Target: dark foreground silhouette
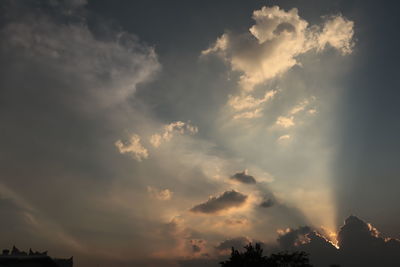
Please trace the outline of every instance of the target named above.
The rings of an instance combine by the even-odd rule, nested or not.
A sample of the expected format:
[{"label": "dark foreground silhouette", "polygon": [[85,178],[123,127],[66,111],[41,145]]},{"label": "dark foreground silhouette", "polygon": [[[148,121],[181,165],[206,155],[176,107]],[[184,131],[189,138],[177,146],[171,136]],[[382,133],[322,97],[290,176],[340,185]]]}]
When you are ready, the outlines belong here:
[{"label": "dark foreground silhouette", "polygon": [[52,258],[47,255],[47,251],[45,252],[33,252],[30,248],[28,253],[24,252],[13,246],[11,253],[8,249],[4,249],[0,257],[0,267],[73,267],[73,258],[65,259]]},{"label": "dark foreground silhouette", "polygon": [[269,256],[263,256],[263,250],[260,245],[256,243],[255,247],[251,243],[245,246],[245,252],[240,252],[233,247],[229,260],[220,263],[222,267],[313,267],[309,263],[308,253],[302,252],[295,252],[291,253],[287,252],[281,252],[277,254],[272,254],[268,257]]}]

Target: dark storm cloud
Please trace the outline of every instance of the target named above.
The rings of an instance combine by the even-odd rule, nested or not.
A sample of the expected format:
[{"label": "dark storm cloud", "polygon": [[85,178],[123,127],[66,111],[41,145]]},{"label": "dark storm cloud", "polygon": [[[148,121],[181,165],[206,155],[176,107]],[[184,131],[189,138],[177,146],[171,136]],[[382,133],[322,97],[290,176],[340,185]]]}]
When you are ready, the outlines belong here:
[{"label": "dark storm cloud", "polygon": [[216,197],[212,197],[208,200],[205,202],[200,204],[193,207],[190,211],[197,213],[202,213],[211,214],[216,213],[223,210],[229,209],[234,207],[238,207],[244,204],[247,199],[247,196],[242,194],[241,193],[234,190],[230,191],[227,191],[223,193],[223,194]]},{"label": "dark storm cloud", "polygon": [[354,216],[351,216],[346,219],[344,226],[339,230],[338,238],[340,250],[343,260],[343,265],[348,266],[357,264],[359,266],[400,266],[400,258],[397,256],[400,255],[400,241],[396,239],[382,237],[378,230],[371,225]]},{"label": "dark storm cloud", "polygon": [[400,260],[398,256],[400,252],[400,241],[396,239],[382,237],[378,231],[373,226],[354,216],[350,216],[345,221],[338,234],[338,241],[339,250],[335,247],[321,234],[311,228],[306,226],[291,230],[279,236],[278,240],[279,250],[299,250],[304,251],[310,254],[311,263],[317,266],[328,266],[332,264],[338,264],[344,266],[364,266],[368,267],[383,266],[400,266]]},{"label": "dark storm cloud", "polygon": [[241,172],[236,173],[229,178],[231,179],[242,183],[249,184],[254,184],[256,183],[256,179],[252,176],[247,174],[247,172],[245,171]]}]

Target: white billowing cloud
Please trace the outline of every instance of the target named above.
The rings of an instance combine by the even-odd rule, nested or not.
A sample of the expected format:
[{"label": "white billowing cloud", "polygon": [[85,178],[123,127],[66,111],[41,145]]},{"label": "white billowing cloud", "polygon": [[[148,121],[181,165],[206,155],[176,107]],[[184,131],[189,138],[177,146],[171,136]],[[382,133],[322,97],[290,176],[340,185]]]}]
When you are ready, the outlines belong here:
[{"label": "white billowing cloud", "polygon": [[294,118],[293,116],[288,117],[284,116],[279,116],[276,121],[276,125],[280,126],[284,128],[288,128],[291,127],[295,125]]},{"label": "white billowing cloud", "polygon": [[185,122],[180,121],[176,121],[164,126],[164,131],[161,133],[152,134],[149,140],[152,145],[157,148],[158,147],[164,142],[168,142],[172,139],[174,135],[178,134],[182,135],[185,134],[189,134],[193,135],[197,133],[198,131],[198,127],[190,124],[190,122],[185,123]]},{"label": "white billowing cloud", "polygon": [[340,51],[345,55],[351,53],[354,45],[351,40],[354,33],[354,22],[348,20],[341,16],[333,17],[326,21],[322,33],[319,35],[318,40],[319,47],[317,48],[320,50],[324,49],[327,44],[331,45],[331,46]]},{"label": "white billowing cloud", "polygon": [[147,159],[149,156],[148,150],[141,144],[141,139],[139,135],[135,134],[133,134],[130,138],[129,142],[125,144],[120,140],[116,141],[115,144],[121,154],[130,153],[131,153],[134,158],[138,161],[142,161],[142,159]]},{"label": "white billowing cloud", "polygon": [[224,33],[211,47],[201,52],[204,55],[215,53],[229,63],[233,71],[238,71],[242,73],[240,77],[239,84],[242,89],[246,91],[251,91],[255,86],[271,79],[277,77],[299,63],[296,57],[313,49],[320,51],[324,49],[328,44],[345,54],[351,53],[353,44],[352,39],[354,33],[353,29],[354,23],[339,15],[328,18],[322,27],[318,26],[309,26],[308,22],[300,17],[296,8],[286,11],[277,6],[269,7],[264,7],[253,12],[253,17],[255,24],[249,30],[249,32],[242,34]]},{"label": "white billowing cloud", "polygon": [[173,194],[173,192],[168,189],[159,189],[154,187],[148,186],[147,189],[147,193],[148,191],[149,195],[156,199],[161,200],[169,200],[172,198]]}]

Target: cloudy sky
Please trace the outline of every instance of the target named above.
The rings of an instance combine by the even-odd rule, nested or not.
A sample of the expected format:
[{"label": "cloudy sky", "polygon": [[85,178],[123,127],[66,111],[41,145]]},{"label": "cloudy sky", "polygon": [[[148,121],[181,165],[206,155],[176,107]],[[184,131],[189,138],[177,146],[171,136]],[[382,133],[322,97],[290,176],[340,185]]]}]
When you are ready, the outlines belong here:
[{"label": "cloudy sky", "polygon": [[[400,251],[399,235],[400,215],[400,166],[398,158],[400,129],[399,80],[396,67],[399,61],[398,6],[393,0],[380,5],[375,1],[268,0],[206,1],[162,0],[128,1],[78,0],[20,1],[6,0],[1,3],[0,36],[0,246],[4,248],[16,245],[22,249],[48,250],[51,255],[62,257],[75,256],[75,266],[204,266],[224,257],[232,245],[241,246],[249,242],[262,242],[269,251],[300,248],[319,254],[322,249],[330,263],[346,262],[349,250],[363,253],[369,249],[361,246],[370,243],[390,260],[393,251]],[[315,258],[313,263],[323,265],[322,259]]]}]

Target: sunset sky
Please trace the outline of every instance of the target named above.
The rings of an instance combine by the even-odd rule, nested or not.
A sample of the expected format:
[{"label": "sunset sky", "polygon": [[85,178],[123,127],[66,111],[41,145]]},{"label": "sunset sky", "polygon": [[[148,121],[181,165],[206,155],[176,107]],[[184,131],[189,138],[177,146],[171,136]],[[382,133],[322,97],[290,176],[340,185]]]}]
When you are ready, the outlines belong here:
[{"label": "sunset sky", "polygon": [[[22,1],[5,0],[0,3],[0,249],[15,245],[22,249],[48,250],[50,255],[65,257],[74,256],[76,266],[196,266],[200,262],[212,262],[226,256],[232,244],[240,246],[249,242],[261,242],[269,249],[283,248],[283,239],[293,233],[318,232],[327,242],[337,245],[337,234],[348,215],[358,216],[375,238],[400,238],[400,149],[399,58],[399,5],[396,1],[344,0],[212,0],[194,1],[176,0],[108,1],[104,0]],[[355,216],[346,223],[361,224]]]}]

